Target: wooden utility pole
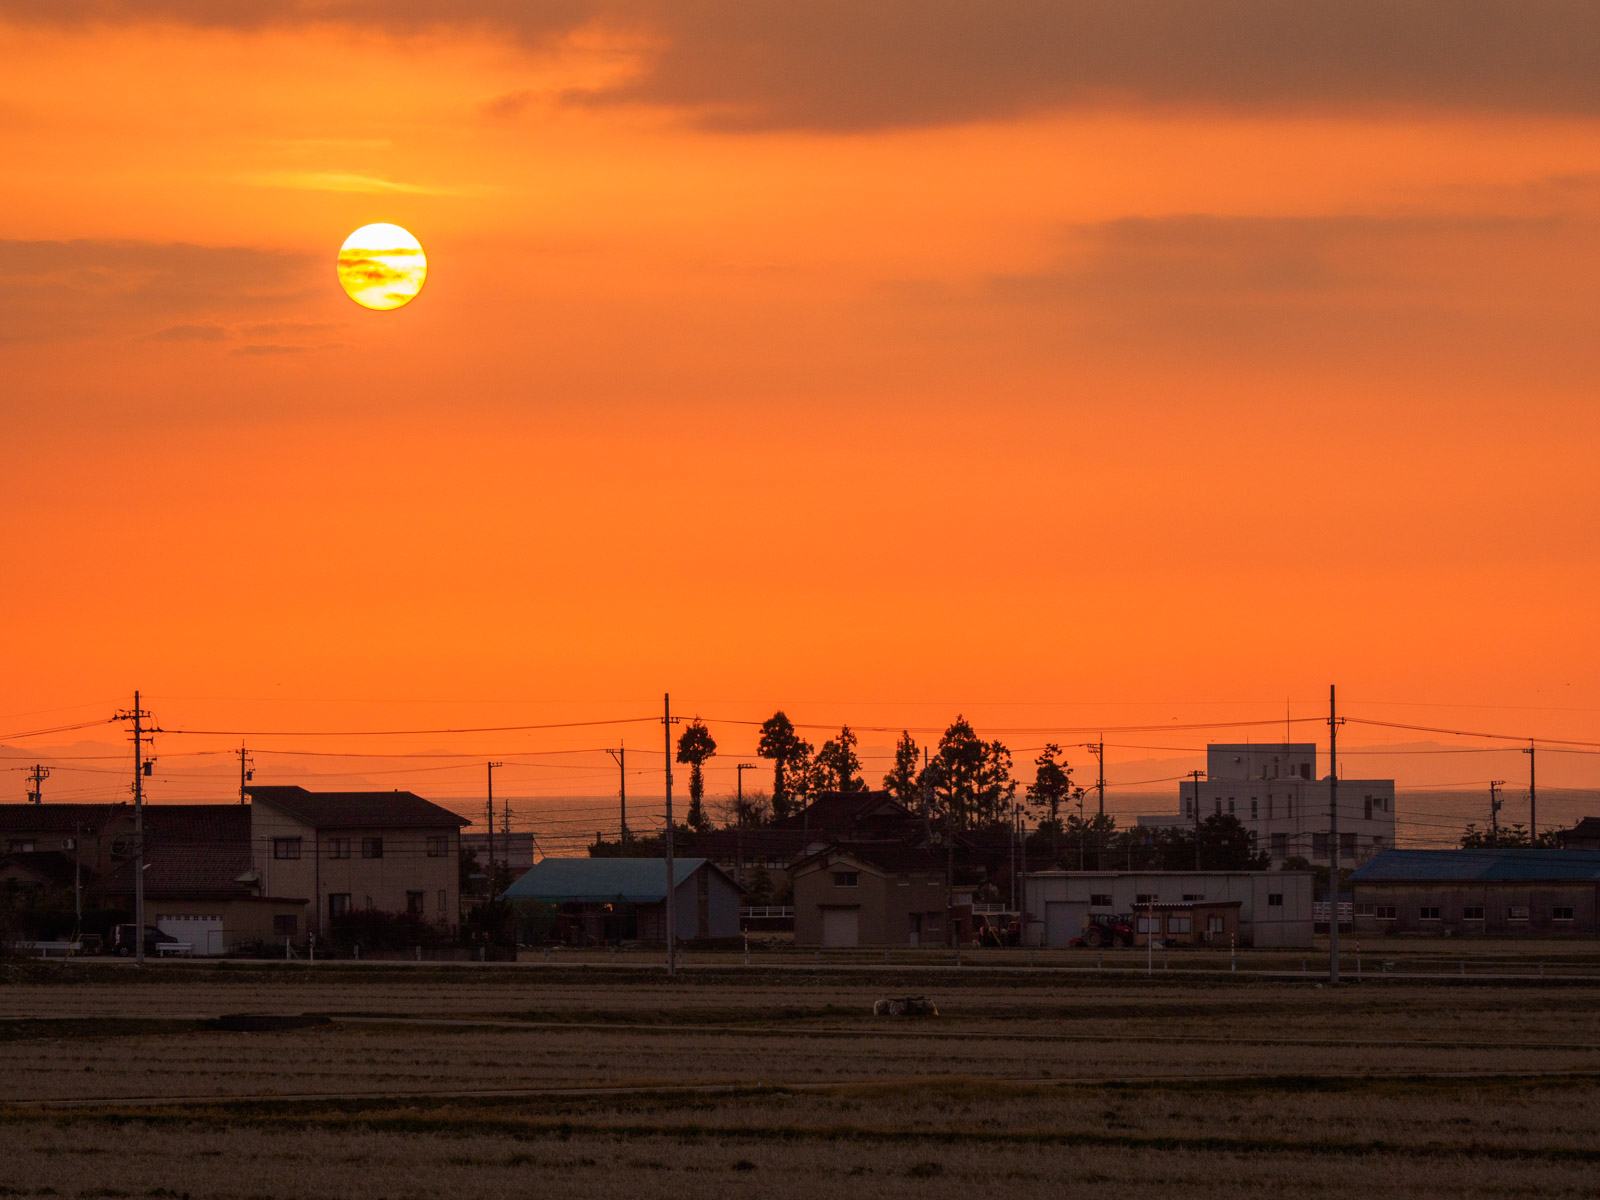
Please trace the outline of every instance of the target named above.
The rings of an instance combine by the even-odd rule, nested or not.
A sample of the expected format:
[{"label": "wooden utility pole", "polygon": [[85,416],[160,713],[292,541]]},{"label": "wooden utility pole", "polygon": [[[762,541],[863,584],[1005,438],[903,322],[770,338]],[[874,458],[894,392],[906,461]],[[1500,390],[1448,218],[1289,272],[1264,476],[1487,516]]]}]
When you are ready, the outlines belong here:
[{"label": "wooden utility pole", "polygon": [[136,689],[133,710],[123,710],[116,715],[117,720],[131,720],[133,724],[134,768],[133,784],[135,829],[134,834],[135,957],[141,966],[145,957],[144,871],[143,804],[144,799],[143,778],[150,774],[154,760],[145,758],[143,753],[146,740],[151,736],[145,732],[144,719],[151,715],[141,708],[141,694]]},{"label": "wooden utility pole", "polygon": [[1489,784],[1490,794],[1491,822],[1491,840],[1493,845],[1498,845],[1498,812],[1502,806],[1502,802],[1498,798],[1499,792],[1506,781],[1491,780]]},{"label": "wooden utility pole", "polygon": [[1199,782],[1206,772],[1199,770],[1194,770],[1189,773],[1193,780],[1193,830],[1195,845],[1195,871],[1201,870],[1200,818],[1200,803]]},{"label": "wooden utility pole", "polygon": [[495,900],[495,857],[494,836],[493,769],[503,766],[503,762],[486,762],[487,784],[487,824],[488,836],[487,847],[488,859],[487,878],[488,886],[487,891],[489,900]]},{"label": "wooden utility pole", "polygon": [[28,770],[27,777],[30,786],[27,793],[28,803],[42,804],[42,783],[51,774],[50,770],[41,764],[36,764]]},{"label": "wooden utility pole", "polygon": [[1329,695],[1330,761],[1330,797],[1329,868],[1330,984],[1339,983],[1339,892],[1338,771],[1336,742],[1339,719],[1336,714],[1335,686],[1330,684]]},{"label": "wooden utility pole", "polygon": [[669,977],[675,975],[676,960],[674,830],[673,826],[672,787],[673,783],[672,722],[670,710],[670,693],[664,693],[665,801],[666,850],[665,861],[666,887],[665,903],[667,958],[667,970]]},{"label": "wooden utility pole", "polygon": [[1530,814],[1529,832],[1530,838],[1530,848],[1537,848],[1537,830],[1536,807],[1537,800],[1536,783],[1536,744],[1531,738],[1529,747],[1522,751],[1530,757],[1530,777],[1529,792]]},{"label": "wooden utility pole", "polygon": [[245,744],[242,741],[241,746],[237,752],[240,760],[240,779],[239,794],[241,805],[247,804],[247,785],[253,778],[253,760],[248,756]]},{"label": "wooden utility pole", "polygon": [[[619,740],[619,747],[615,750],[608,749],[607,753],[612,757],[619,767],[619,788],[620,846],[625,847],[628,840],[628,832],[626,816],[626,788],[625,743]],[[599,839],[597,834],[597,845]]]}]

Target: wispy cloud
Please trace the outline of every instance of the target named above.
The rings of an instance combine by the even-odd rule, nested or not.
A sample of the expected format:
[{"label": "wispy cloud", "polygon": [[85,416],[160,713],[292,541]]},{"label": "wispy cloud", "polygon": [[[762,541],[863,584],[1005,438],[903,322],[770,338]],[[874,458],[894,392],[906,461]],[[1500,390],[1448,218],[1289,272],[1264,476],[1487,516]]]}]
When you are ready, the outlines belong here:
[{"label": "wispy cloud", "polygon": [[456,188],[391,180],[382,177],[345,172],[278,171],[246,175],[243,181],[256,186],[348,193],[434,195],[439,196],[468,194],[469,189]]}]

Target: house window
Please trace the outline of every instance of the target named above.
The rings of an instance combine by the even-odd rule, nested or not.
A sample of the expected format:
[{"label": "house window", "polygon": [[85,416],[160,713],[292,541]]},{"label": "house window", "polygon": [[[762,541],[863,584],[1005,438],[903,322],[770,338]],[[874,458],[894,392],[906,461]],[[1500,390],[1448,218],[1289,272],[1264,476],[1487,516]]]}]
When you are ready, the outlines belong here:
[{"label": "house window", "polygon": [[1341,856],[1352,859],[1355,854],[1357,846],[1357,835],[1352,832],[1348,833],[1340,832],[1339,837],[1339,843]]},{"label": "house window", "polygon": [[1480,921],[1484,920],[1484,907],[1480,905],[1469,905],[1464,906],[1462,915],[1463,920],[1472,921]]},{"label": "house window", "polygon": [[1354,913],[1355,917],[1371,917],[1375,916],[1375,905],[1373,901],[1355,902]]},{"label": "house window", "polygon": [[328,914],[330,921],[336,921],[350,914],[352,907],[350,893],[329,893],[328,898]]},{"label": "house window", "polygon": [[361,838],[362,857],[366,859],[378,859],[383,857],[383,839],[378,837]]},{"label": "house window", "polygon": [[1271,793],[1267,795],[1267,817],[1269,820],[1273,818],[1274,810],[1274,799]]},{"label": "house window", "polygon": [[1283,907],[1283,893],[1268,893],[1267,900],[1268,907]]},{"label": "house window", "polygon": [[1312,858],[1327,858],[1329,854],[1329,835],[1325,833],[1312,833]]},{"label": "house window", "polygon": [[1186,800],[1184,806],[1184,817],[1192,817],[1194,814],[1194,801],[1190,800]]},{"label": "house window", "polygon": [[444,888],[437,891],[437,905],[438,911],[442,918],[447,913],[447,892]]},{"label": "house window", "polygon": [[1222,811],[1222,802],[1220,797],[1215,800],[1215,815],[1221,815]]},{"label": "house window", "polygon": [[1113,904],[1113,897],[1109,894],[1091,894],[1090,901],[1091,908],[1111,908]]},{"label": "house window", "polygon": [[1371,820],[1373,816],[1373,796],[1367,795],[1364,799],[1364,816],[1366,820]]},{"label": "house window", "polygon": [[1525,905],[1510,905],[1507,911],[1507,919],[1513,921],[1527,921],[1529,918],[1529,907]]},{"label": "house window", "polygon": [[1306,780],[1310,780],[1312,777],[1310,763],[1301,763],[1301,777]]},{"label": "house window", "polygon": [[1258,816],[1258,799],[1252,796],[1250,804],[1250,815],[1252,819],[1256,819]]},{"label": "house window", "polygon": [[1393,904],[1378,904],[1376,907],[1376,915],[1379,920],[1397,920],[1397,906]]},{"label": "house window", "polygon": [[1573,906],[1556,906],[1553,910],[1553,920],[1558,921],[1565,921],[1569,922],[1575,920],[1575,911]]},{"label": "house window", "polygon": [[278,860],[298,860],[301,856],[301,840],[298,836],[290,838],[273,838],[273,845],[274,858]]},{"label": "house window", "polygon": [[1213,915],[1207,917],[1207,932],[1211,934],[1219,934],[1224,931],[1224,921],[1222,917]]},{"label": "house window", "polygon": [[1202,894],[1196,893],[1184,893],[1181,899],[1185,902],[1193,902],[1202,901],[1206,898]]},{"label": "house window", "polygon": [[1271,857],[1275,859],[1283,859],[1287,857],[1288,849],[1287,833],[1272,833],[1270,837]]},{"label": "house window", "polygon": [[1168,917],[1167,924],[1167,932],[1174,934],[1188,934],[1191,930],[1191,917],[1173,915]]},{"label": "house window", "polygon": [[853,888],[859,886],[859,872],[853,871],[834,871],[833,876],[833,884],[838,887],[849,887]]},{"label": "house window", "polygon": [[24,840],[10,840],[8,843],[8,852],[13,853],[31,853],[35,852],[36,846],[35,840],[29,839]]},{"label": "house window", "polygon": [[940,933],[941,927],[941,920],[942,914],[938,912],[930,912],[924,916],[924,932],[929,935],[934,935]]},{"label": "house window", "polygon": [[421,918],[425,913],[425,891],[406,891],[406,911],[408,915]]},{"label": "house window", "polygon": [[328,840],[328,858],[333,859],[349,859],[351,855],[351,839],[347,837],[333,837]]},{"label": "house window", "polygon": [[1228,797],[1228,810],[1229,815],[1235,815],[1235,797]]},{"label": "house window", "polygon": [[448,835],[435,835],[426,837],[426,852],[428,857],[448,857]]},{"label": "house window", "polygon": [[1139,915],[1137,919],[1137,932],[1147,934],[1159,931],[1160,918],[1148,915]]},{"label": "house window", "polygon": [[298,932],[298,924],[297,917],[293,914],[281,914],[273,916],[273,930],[275,935],[289,937],[295,936]]},{"label": "house window", "polygon": [[1423,905],[1419,906],[1418,915],[1420,920],[1429,921],[1437,921],[1441,919],[1441,911],[1439,906]]},{"label": "house window", "polygon": [[1141,905],[1158,901],[1158,895],[1151,893],[1138,893],[1136,897],[1136,903]]}]

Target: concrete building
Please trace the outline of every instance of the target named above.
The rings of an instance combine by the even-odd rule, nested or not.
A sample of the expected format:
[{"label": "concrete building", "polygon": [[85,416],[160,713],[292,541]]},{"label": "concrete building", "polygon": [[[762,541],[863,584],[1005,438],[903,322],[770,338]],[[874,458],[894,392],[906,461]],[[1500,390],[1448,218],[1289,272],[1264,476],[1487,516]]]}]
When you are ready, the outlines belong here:
[{"label": "concrete building", "polygon": [[910,848],[828,848],[802,859],[791,869],[794,897],[794,944],[830,947],[871,946],[944,946],[948,937],[949,890],[946,866],[938,854]]},{"label": "concrete building", "polygon": [[[1233,815],[1256,836],[1258,848],[1268,853],[1275,869],[1295,856],[1323,866],[1330,861],[1329,780],[1319,777],[1316,743],[1272,743],[1264,744],[1209,744],[1205,779],[1180,782],[1177,814],[1139,818],[1141,825],[1188,825],[1216,814]],[[1339,859],[1341,867],[1352,867],[1395,844],[1395,781],[1340,777],[1339,782]]]},{"label": "concrete building", "polygon": [[[513,877],[520,876],[535,864],[535,838],[532,832],[504,832],[497,830],[493,837],[493,855],[496,863],[509,869]],[[489,863],[490,838],[487,832],[465,831],[460,834],[460,846],[463,852],[475,853],[479,871],[486,871]]]},{"label": "concrete building", "polygon": [[361,909],[408,915],[454,931],[458,914],[460,829],[468,820],[411,792],[311,792],[297,786],[255,786],[247,789],[250,799],[250,851],[262,895],[303,897],[310,901],[309,931],[322,935],[340,916]]},{"label": "concrete building", "polygon": [[[666,862],[664,858],[545,858],[503,892],[503,899],[554,906],[596,943],[630,940],[664,941],[666,928]],[[741,889],[725,872],[704,858],[686,858],[674,860],[675,933],[679,940],[738,937]]]},{"label": "concrete building", "polygon": [[1310,947],[1313,935],[1313,875],[1302,871],[1225,872],[1089,872],[1053,871],[1032,873],[1023,880],[1026,903],[1025,945],[1061,947],[1081,935],[1091,915],[1135,915],[1141,906],[1238,902],[1237,931],[1240,946],[1273,947]]},{"label": "concrete building", "polygon": [[1378,935],[1600,937],[1600,850],[1460,849],[1456,850],[1388,850],[1362,866],[1351,877],[1356,932]]}]

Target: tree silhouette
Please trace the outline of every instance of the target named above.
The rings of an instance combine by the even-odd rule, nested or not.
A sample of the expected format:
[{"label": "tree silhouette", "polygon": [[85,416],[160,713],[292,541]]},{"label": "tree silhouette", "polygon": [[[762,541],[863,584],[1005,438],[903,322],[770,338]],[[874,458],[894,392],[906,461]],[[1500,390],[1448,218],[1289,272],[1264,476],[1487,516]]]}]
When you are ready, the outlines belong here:
[{"label": "tree silhouette", "polygon": [[1233,814],[1213,814],[1200,823],[1198,832],[1200,865],[1202,870],[1223,871],[1266,870],[1270,864],[1270,854],[1256,849],[1256,836]]},{"label": "tree silhouette", "polygon": [[1005,823],[1017,783],[1010,778],[1011,758],[1008,750],[1002,743],[982,741],[962,715],[958,716],[941,738],[934,764],[939,768],[933,775],[933,794],[936,813],[952,829],[975,829]]},{"label": "tree silhouette", "polygon": [[774,761],[774,780],[771,801],[775,820],[784,820],[794,812],[795,784],[799,784],[799,794],[803,796],[809,789],[809,781],[805,778],[810,764],[812,749],[809,743],[799,736],[787,716],[781,710],[762,725],[757,750],[758,756]]},{"label": "tree silhouette", "polygon": [[1062,828],[1061,808],[1074,798],[1072,781],[1072,769],[1066,761],[1057,761],[1061,753],[1060,746],[1048,742],[1035,761],[1036,773],[1034,782],[1027,787],[1025,794],[1031,808],[1038,817],[1042,828],[1049,828],[1058,834]]},{"label": "tree silhouette", "polygon": [[893,768],[884,776],[883,787],[895,800],[913,811],[920,812],[924,809],[924,795],[919,775],[919,748],[906,730],[896,744]]},{"label": "tree silhouette", "polygon": [[867,790],[860,773],[861,763],[856,753],[857,737],[846,724],[837,738],[828,740],[817,754],[815,762],[820,790],[829,790],[841,792],[858,792]]},{"label": "tree silhouette", "polygon": [[678,762],[690,765],[690,804],[685,822],[688,827],[698,833],[709,831],[710,823],[706,816],[703,801],[704,790],[703,763],[716,754],[716,742],[706,727],[697,716],[684,730],[679,740],[676,758]]}]

